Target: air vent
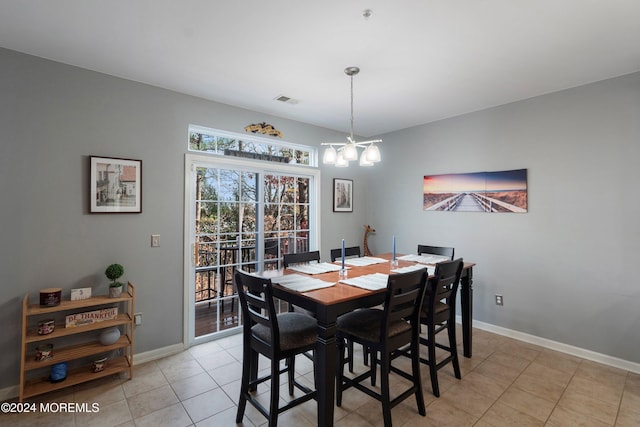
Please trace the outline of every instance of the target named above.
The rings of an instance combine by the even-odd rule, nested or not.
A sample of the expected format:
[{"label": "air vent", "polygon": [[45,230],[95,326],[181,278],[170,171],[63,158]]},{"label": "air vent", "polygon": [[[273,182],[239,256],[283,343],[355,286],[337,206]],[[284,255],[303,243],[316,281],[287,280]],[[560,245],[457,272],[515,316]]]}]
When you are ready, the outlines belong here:
[{"label": "air vent", "polygon": [[275,98],[274,99],[274,100],[290,104],[297,104],[298,102],[298,100],[296,100],[284,95],[280,95]]}]

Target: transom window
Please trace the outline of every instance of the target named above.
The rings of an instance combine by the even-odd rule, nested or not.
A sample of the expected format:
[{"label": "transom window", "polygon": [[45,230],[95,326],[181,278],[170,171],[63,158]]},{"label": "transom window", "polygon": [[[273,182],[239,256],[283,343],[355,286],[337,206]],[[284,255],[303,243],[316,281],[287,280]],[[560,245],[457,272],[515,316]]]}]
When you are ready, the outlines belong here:
[{"label": "transom window", "polygon": [[313,166],[317,166],[317,150],[312,147],[281,141],[276,141],[251,134],[244,135],[192,125],[189,129],[189,151],[203,152],[227,156],[247,158],[264,161]]}]

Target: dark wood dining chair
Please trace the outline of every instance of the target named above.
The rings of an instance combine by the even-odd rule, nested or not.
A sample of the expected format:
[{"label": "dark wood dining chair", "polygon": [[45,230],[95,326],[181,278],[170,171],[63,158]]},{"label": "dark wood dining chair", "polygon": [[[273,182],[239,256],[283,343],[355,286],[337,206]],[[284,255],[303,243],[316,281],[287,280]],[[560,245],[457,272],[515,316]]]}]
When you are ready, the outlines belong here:
[{"label": "dark wood dining chair", "polygon": [[[316,392],[301,384],[295,378],[295,356],[310,350],[314,350],[316,346],[317,324],[315,319],[302,313],[288,312],[277,314],[271,288],[271,280],[248,273],[237,269],[235,276],[243,317],[243,351],[242,376],[236,422],[241,423],[243,418],[247,401],[268,419],[268,426],[273,427],[277,426],[277,418],[280,413],[316,397]],[[304,394],[279,407],[279,394],[280,376],[283,372],[288,374],[289,395],[293,395],[295,386]],[[267,410],[252,392],[256,390],[257,385],[270,379],[270,404]],[[258,363],[259,353],[271,360],[270,374],[258,378]],[[286,366],[280,369],[280,360],[286,360]]]},{"label": "dark wood dining chair", "polygon": [[[350,247],[345,247],[345,257],[361,257],[361,251],[359,246],[354,246]],[[334,262],[342,257],[342,251],[341,247],[336,249],[331,249],[330,254],[331,262]]]},{"label": "dark wood dining chair", "polygon": [[452,261],[454,258],[455,248],[451,247],[432,246],[424,245],[419,244],[417,249],[418,255],[425,254],[429,254],[445,256],[449,257]]},{"label": "dark wood dining chair", "polygon": [[283,262],[284,268],[288,268],[290,265],[308,263],[313,261],[320,262],[320,251],[310,251],[308,252],[304,252],[284,254],[283,257]]},{"label": "dark wood dining chair", "polygon": [[[420,415],[426,416],[420,374],[419,335],[419,315],[425,291],[426,269],[421,269],[413,272],[389,275],[386,296],[383,309],[374,308],[357,310],[339,317],[337,324],[337,332],[339,363],[337,377],[337,389],[336,398],[337,406],[342,406],[342,393],[351,386],[382,402],[384,425],[388,427],[392,425],[391,409],[414,394]],[[344,373],[345,359],[344,355],[345,345],[347,339],[362,344],[371,350],[372,354],[380,353],[381,384],[379,393],[363,384],[363,380],[371,377],[376,367],[373,360],[368,370],[352,378],[346,377]],[[393,399],[390,395],[389,378],[391,372],[411,381],[411,386]],[[405,349],[404,354],[411,356],[411,374],[392,365],[393,356],[397,349]]]},{"label": "dark wood dining chair", "polygon": [[[433,393],[438,398],[440,394],[437,375],[437,371],[452,362],[455,378],[461,379],[457,350],[456,335],[456,298],[458,286],[463,268],[463,260],[460,258],[456,260],[440,262],[436,266],[434,276],[428,280],[426,293],[420,315],[420,323],[427,328],[426,337],[420,337],[420,343],[427,347],[428,358],[420,358],[421,362],[429,366],[430,375]],[[436,334],[447,330],[449,344],[447,345],[436,341]],[[436,348],[444,350],[448,355],[438,361],[436,355]]]}]

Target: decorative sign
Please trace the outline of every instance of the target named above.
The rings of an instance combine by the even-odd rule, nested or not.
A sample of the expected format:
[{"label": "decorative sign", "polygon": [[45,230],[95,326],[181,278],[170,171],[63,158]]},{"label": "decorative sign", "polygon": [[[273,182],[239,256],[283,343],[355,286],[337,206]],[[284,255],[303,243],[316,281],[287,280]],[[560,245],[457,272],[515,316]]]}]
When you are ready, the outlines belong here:
[{"label": "decorative sign", "polygon": [[282,133],[274,128],[272,125],[263,122],[258,124],[251,124],[246,126],[245,129],[246,132],[265,134],[272,136],[277,136],[282,138]]},{"label": "decorative sign", "polygon": [[432,211],[497,212],[516,212],[523,213],[528,211],[527,182],[527,169],[504,171],[423,176],[423,210]]},{"label": "decorative sign", "polygon": [[65,327],[76,327],[95,323],[107,320],[111,320],[115,318],[118,314],[118,306],[109,308],[98,310],[81,313],[78,313],[66,316]]},{"label": "decorative sign", "polygon": [[71,289],[71,300],[81,300],[88,299],[91,297],[92,293],[92,289],[90,288],[79,288],[75,289]]}]

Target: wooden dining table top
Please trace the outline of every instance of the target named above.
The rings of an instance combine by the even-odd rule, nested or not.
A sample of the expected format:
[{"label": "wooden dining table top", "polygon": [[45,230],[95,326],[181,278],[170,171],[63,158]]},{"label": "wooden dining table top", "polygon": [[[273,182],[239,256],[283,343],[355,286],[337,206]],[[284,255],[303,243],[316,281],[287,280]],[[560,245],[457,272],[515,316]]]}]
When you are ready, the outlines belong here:
[{"label": "wooden dining table top", "polygon": [[[301,296],[325,305],[330,305],[355,299],[373,294],[386,292],[386,288],[375,290],[369,290],[345,284],[339,282],[339,271],[311,275],[313,278],[337,284],[333,286],[320,289],[299,293]],[[374,273],[393,274],[390,260],[393,258],[391,253],[376,255],[373,257],[386,259],[386,262],[364,266],[352,266],[346,265],[348,278],[353,278]],[[292,270],[286,269],[282,270],[265,271],[262,276],[271,278],[274,286],[278,286],[284,290],[291,292],[297,292],[278,285],[277,281],[277,277],[288,274],[303,274]],[[398,266],[392,269],[412,266],[418,263],[411,261],[398,260]],[[464,269],[473,267],[476,264],[464,262]],[[403,255],[397,254],[396,258]]]}]

